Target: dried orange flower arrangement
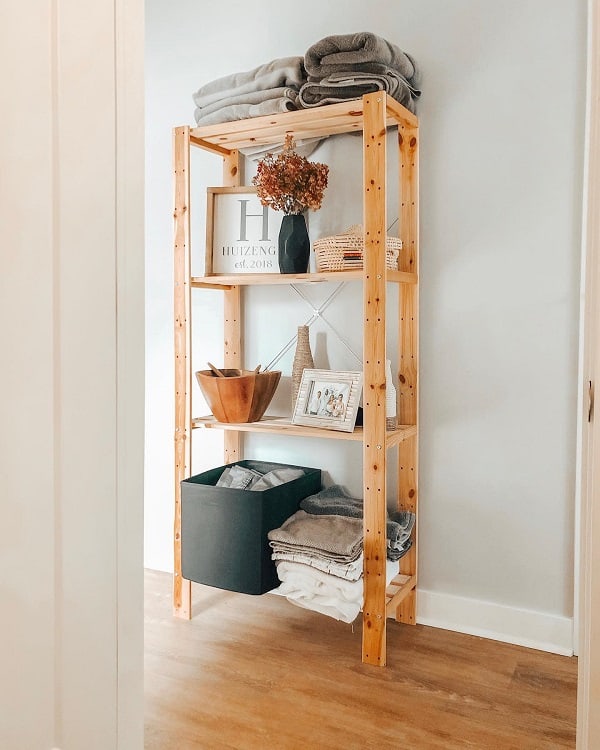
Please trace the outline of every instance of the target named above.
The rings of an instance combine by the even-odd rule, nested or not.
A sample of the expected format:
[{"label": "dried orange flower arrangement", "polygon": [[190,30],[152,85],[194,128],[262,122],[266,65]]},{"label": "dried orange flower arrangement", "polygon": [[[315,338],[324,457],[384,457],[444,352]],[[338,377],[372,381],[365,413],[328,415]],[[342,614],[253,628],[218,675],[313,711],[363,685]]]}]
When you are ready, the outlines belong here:
[{"label": "dried orange flower arrangement", "polygon": [[252,182],[257,188],[257,194],[262,204],[289,215],[300,214],[309,208],[317,211],[321,206],[324,191],[327,186],[329,169],[327,165],[309,161],[295,151],[295,142],[292,136],[288,134],[285,139],[283,152],[276,156],[269,152],[258,164],[257,173]]}]

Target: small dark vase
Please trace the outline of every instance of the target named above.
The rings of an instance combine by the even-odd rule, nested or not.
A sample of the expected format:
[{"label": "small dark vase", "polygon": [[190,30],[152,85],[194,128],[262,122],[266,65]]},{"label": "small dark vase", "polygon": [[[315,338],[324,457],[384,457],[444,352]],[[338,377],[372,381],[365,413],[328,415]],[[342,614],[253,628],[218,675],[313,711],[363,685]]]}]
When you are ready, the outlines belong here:
[{"label": "small dark vase", "polygon": [[306,273],[308,269],[310,250],[310,244],[304,214],[292,214],[283,216],[278,239],[278,260],[281,273]]}]

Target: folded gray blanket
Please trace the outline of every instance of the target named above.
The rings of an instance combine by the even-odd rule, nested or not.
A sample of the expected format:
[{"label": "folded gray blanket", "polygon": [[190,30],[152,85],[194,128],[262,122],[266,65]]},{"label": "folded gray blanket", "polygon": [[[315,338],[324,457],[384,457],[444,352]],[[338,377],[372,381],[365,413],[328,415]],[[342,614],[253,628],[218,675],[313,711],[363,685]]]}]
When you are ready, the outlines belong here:
[{"label": "folded gray blanket", "polygon": [[393,68],[409,81],[417,75],[416,66],[412,58],[395,45],[372,33],[366,32],[359,32],[353,34],[337,35],[325,37],[311,46],[305,54],[305,68],[311,76],[322,78],[328,75],[355,69],[363,72],[384,73],[386,68]]},{"label": "folded gray blanket", "polygon": [[292,56],[294,57],[279,58],[259,66],[251,70],[228,75],[205,84],[192,95],[196,107],[202,108],[231,97],[235,97],[245,94],[284,87],[292,87],[298,89],[307,80],[302,56]]},{"label": "folded gray blanket", "polygon": [[303,85],[299,94],[299,103],[302,108],[310,108],[360,98],[367,93],[383,90],[410,111],[415,113],[415,104],[421,92],[406,80],[402,75],[391,69],[387,69],[386,73],[378,74],[355,71],[333,74],[317,80],[311,76],[308,82]]},{"label": "folded gray blanket", "polygon": [[218,100],[210,104],[197,108],[203,117],[223,108],[241,104],[247,104],[249,105],[258,104],[271,99],[284,98],[288,98],[291,102],[295,102],[298,96],[298,89],[294,88],[281,86],[274,88],[261,90],[228,96]]},{"label": "folded gray blanket", "polygon": [[[350,497],[343,486],[334,484],[309,497],[303,499],[300,503],[300,508],[308,513],[316,515],[327,514],[362,519],[363,515],[363,499]],[[410,536],[415,525],[415,515],[408,511],[390,511],[386,522],[387,554],[388,559],[399,559],[411,546]]]},{"label": "folded gray blanket", "polygon": [[196,108],[194,116],[198,126],[204,126],[239,120],[266,115],[271,115],[298,109],[296,92],[293,96],[278,96],[274,98],[266,98],[257,103],[238,103],[216,108],[208,114],[201,108]]}]

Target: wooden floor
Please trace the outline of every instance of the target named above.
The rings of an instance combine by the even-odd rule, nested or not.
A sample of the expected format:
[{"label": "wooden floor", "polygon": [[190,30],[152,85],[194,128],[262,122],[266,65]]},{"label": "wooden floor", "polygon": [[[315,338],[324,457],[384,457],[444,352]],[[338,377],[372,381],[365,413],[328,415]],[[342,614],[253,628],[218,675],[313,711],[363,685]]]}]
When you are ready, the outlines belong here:
[{"label": "wooden floor", "polygon": [[353,627],[294,606],[275,594],[253,597],[194,585],[194,617],[190,623],[171,617],[170,575],[148,571],[146,575],[146,750],[350,750],[368,748],[379,750],[455,750],[469,748],[492,750],[545,750],[575,747],[577,660],[423,626],[412,627],[389,622],[387,668],[369,667],[360,662],[361,643],[360,622]]}]

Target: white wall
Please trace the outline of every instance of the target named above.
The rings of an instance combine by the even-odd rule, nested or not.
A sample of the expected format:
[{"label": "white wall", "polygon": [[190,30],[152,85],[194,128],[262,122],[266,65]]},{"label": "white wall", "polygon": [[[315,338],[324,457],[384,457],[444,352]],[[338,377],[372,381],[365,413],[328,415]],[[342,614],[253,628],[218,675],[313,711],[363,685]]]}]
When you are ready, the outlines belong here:
[{"label": "white wall", "polygon": [[[206,81],[286,55],[302,53],[324,35],[370,29],[412,53],[422,68],[421,132],[421,314],[420,621],[564,651],[571,647],[578,285],[580,238],[586,22],[584,1],[513,0],[497,3],[470,0],[406,2],[305,2],[301,7],[286,0],[248,4],[226,0],[219,5],[219,18],[237,22],[208,21],[202,5],[186,0],[174,11],[162,0],[147,0],[147,326],[146,565],[170,570],[173,489],[171,127],[193,122],[192,92]],[[360,143],[353,136],[340,136],[322,144],[312,157],[331,164],[331,182],[322,210],[311,217],[312,238],[344,228],[360,218]],[[311,314],[289,289],[252,290],[247,294],[253,306],[247,321],[247,365],[267,361]],[[360,487],[355,448],[253,437],[246,440],[247,455],[315,464],[327,470],[329,480]],[[208,359],[220,360],[217,292],[194,298],[199,322],[195,325],[196,369]],[[310,329],[318,367],[356,369],[357,363],[321,324]],[[360,352],[355,286],[350,285],[329,316],[340,329],[350,318],[349,336]],[[220,461],[218,436],[195,437],[195,472]],[[193,156],[209,184],[220,184],[220,160],[203,154]],[[205,196],[198,189],[192,208],[200,218]],[[198,331],[209,326],[209,341],[200,348]],[[318,304],[325,292],[319,287],[306,290]],[[279,364],[289,375],[291,354]],[[195,253],[203,252],[200,228]]]},{"label": "white wall", "polygon": [[59,3],[39,0],[11,7],[0,23],[0,53],[4,100],[0,144],[0,210],[1,214],[0,333],[0,503],[2,507],[0,530],[0,747],[10,750],[137,750],[142,747],[142,585],[143,291],[142,5],[134,0]]}]

